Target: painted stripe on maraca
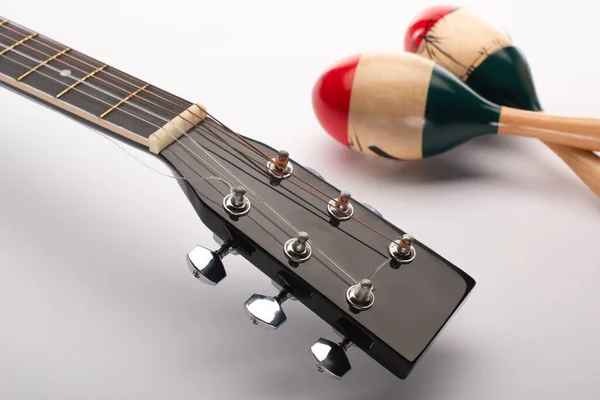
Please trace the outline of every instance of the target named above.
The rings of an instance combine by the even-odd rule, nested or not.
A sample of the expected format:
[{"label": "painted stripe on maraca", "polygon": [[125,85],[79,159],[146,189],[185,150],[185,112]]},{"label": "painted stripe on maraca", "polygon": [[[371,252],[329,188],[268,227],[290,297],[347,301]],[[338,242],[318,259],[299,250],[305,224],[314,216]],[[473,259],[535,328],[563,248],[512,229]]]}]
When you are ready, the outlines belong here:
[{"label": "painted stripe on maraca", "polygon": [[440,19],[445,17],[448,14],[458,9],[458,7],[446,5],[441,5],[426,9],[423,12],[416,16],[410,24],[405,36],[405,50],[411,52],[416,52],[425,36],[430,30]]},{"label": "painted stripe on maraca", "polygon": [[[512,45],[510,38],[502,31],[465,9],[458,9],[440,18],[437,6],[424,11],[414,19],[407,31],[405,39],[414,35],[414,27],[422,25],[428,28],[426,32],[422,32],[422,38],[418,44],[405,42],[405,49],[419,54],[439,63],[451,71],[474,90],[492,102],[518,108],[539,111],[541,107],[536,93],[528,64],[520,51]],[[437,18],[437,23],[430,23],[432,16]]]},{"label": "painted stripe on maraca", "polygon": [[[354,72],[346,60],[326,71],[318,80],[313,92],[313,101],[317,118],[328,133],[338,140],[346,134],[348,144],[353,150],[371,155],[404,159],[417,159],[434,155],[450,149],[476,136],[495,133],[500,115],[500,107],[482,98],[461,82],[448,71],[431,61],[411,53],[397,54],[364,54],[357,60]],[[347,94],[347,85],[351,85],[349,108],[345,107],[346,102],[342,97]],[[339,122],[339,118],[345,114],[347,119],[347,127]]]},{"label": "painted stripe on maraca", "polygon": [[331,136],[344,145],[348,145],[348,115],[350,104],[350,95],[357,65],[361,55],[353,55],[337,63],[320,76],[313,89],[312,98],[313,108],[318,119],[322,126]]},{"label": "painted stripe on maraca", "polygon": [[[502,31],[493,26],[484,23],[466,9],[458,9],[437,21],[425,35],[417,50],[417,54],[423,55],[443,65],[455,75],[463,80],[467,79],[471,72],[483,62],[487,56],[498,50],[511,45],[510,41]],[[477,40],[480,44],[478,53],[474,54],[470,48],[465,48],[460,41],[453,40],[454,37],[471,37]]]}]

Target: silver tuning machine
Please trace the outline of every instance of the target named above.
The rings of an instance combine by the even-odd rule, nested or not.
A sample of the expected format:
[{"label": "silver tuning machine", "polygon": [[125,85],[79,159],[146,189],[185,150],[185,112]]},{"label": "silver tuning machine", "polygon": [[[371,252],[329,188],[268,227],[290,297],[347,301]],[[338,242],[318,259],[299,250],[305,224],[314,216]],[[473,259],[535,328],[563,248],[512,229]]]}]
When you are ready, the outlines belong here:
[{"label": "silver tuning machine", "polygon": [[277,153],[276,157],[267,162],[267,170],[270,175],[274,178],[279,179],[284,179],[288,178],[292,175],[293,171],[293,166],[289,159],[289,154],[286,150],[281,150]]},{"label": "silver tuning machine", "polygon": [[416,255],[416,251],[413,245],[414,239],[411,234],[403,234],[399,240],[390,243],[388,250],[391,257],[396,261],[402,264],[410,263],[415,259]]},{"label": "silver tuning machine", "polygon": [[201,246],[197,246],[188,253],[186,258],[188,267],[193,276],[202,282],[209,285],[213,286],[217,284],[226,277],[226,272],[222,260],[226,255],[233,251],[235,246],[233,241],[225,241],[218,250],[214,251]]},{"label": "silver tuning machine", "polygon": [[350,193],[346,191],[342,191],[337,199],[332,199],[327,205],[327,210],[330,216],[340,221],[344,221],[352,218],[354,211],[354,207],[350,201],[351,197]]},{"label": "silver tuning machine", "polygon": [[316,366],[317,370],[325,374],[329,377],[340,379],[351,369],[351,365],[346,353],[349,347],[353,345],[346,337],[339,344],[323,338],[319,338],[311,347],[312,354],[317,363]]},{"label": "silver tuning machine", "polygon": [[309,236],[307,232],[299,231],[296,238],[289,239],[284,245],[283,249],[286,256],[290,261],[298,263],[302,263],[306,261],[311,257],[312,253],[312,248],[309,242]]},{"label": "silver tuning machine", "polygon": [[223,207],[227,213],[234,217],[240,217],[246,215],[250,211],[251,207],[250,201],[246,195],[246,189],[242,186],[238,186],[231,189],[231,193],[225,196],[223,200]]},{"label": "silver tuning machine", "polygon": [[357,284],[352,286],[347,290],[346,295],[347,300],[354,309],[359,310],[366,310],[372,307],[375,301],[375,297],[373,291],[373,285],[371,280],[367,279],[363,279]]},{"label": "silver tuning machine", "polygon": [[282,304],[292,296],[288,289],[282,289],[278,295],[273,297],[260,294],[253,294],[244,304],[245,311],[254,325],[269,329],[277,329],[286,322],[287,318],[285,312],[283,311]]}]

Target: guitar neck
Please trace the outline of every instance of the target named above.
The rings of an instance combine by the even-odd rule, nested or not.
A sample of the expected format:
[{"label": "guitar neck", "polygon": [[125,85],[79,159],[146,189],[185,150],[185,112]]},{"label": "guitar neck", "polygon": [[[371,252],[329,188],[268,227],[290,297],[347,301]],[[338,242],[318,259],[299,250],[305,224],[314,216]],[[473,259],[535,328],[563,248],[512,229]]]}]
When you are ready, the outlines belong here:
[{"label": "guitar neck", "polygon": [[203,107],[182,99],[84,54],[6,19],[0,16],[0,83],[13,88],[25,95],[36,99],[75,118],[80,119],[105,131],[109,131],[138,144],[157,154],[201,121],[207,115]]}]

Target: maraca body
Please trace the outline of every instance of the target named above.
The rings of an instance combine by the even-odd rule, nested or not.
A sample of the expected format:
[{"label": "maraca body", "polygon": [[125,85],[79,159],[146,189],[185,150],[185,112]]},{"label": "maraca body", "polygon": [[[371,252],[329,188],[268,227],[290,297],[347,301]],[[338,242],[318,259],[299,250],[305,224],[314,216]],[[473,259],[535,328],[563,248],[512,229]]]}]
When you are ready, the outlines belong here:
[{"label": "maraca body", "polygon": [[320,123],[334,138],[356,151],[382,157],[405,159],[418,159],[435,155],[453,148],[477,136],[496,133],[501,108],[476,94],[445,69],[428,60],[413,54],[365,54],[348,58],[325,72],[314,87],[313,104]]},{"label": "maraca body", "polygon": [[318,119],[328,133],[342,143],[349,146],[356,151],[376,156],[404,159],[417,159],[432,156],[451,149],[473,138],[487,134],[515,135],[535,138],[579,148],[596,151],[600,150],[600,119],[561,117],[507,107],[502,107],[483,98],[467,86],[445,68],[423,57],[410,53],[377,54],[364,54],[344,60],[321,75],[313,90],[313,106]]},{"label": "maraca body", "polygon": [[535,111],[541,110],[528,63],[520,50],[514,46],[510,38],[504,32],[465,9],[448,6],[439,6],[426,9],[414,18],[405,34],[405,50],[415,53],[439,63],[463,81],[476,92],[494,103],[511,107]]},{"label": "maraca body", "polygon": [[[406,32],[404,46],[405,50],[415,53],[439,63],[458,76],[470,87],[487,99],[497,104],[533,111],[542,111],[529,66],[524,56],[512,43],[509,37],[504,32],[464,9],[446,5],[425,9],[413,19]],[[545,142],[547,146],[563,160],[590,189],[600,196],[600,158],[592,152],[553,143]]]}]

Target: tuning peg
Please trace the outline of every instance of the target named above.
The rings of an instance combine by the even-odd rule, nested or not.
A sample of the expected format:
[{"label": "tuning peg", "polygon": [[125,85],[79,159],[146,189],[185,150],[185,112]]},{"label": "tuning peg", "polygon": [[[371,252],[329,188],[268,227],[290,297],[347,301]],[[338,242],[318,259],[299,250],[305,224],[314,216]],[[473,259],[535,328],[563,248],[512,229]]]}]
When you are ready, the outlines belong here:
[{"label": "tuning peg", "polygon": [[[213,240],[220,246],[222,246],[225,242],[225,241],[215,234],[213,232]],[[227,255],[238,256],[239,256],[239,253],[234,249]]]},{"label": "tuning peg", "polygon": [[287,318],[285,313],[282,308],[282,303],[289,299],[291,295],[287,289],[282,289],[277,296],[273,297],[257,294],[253,294],[244,304],[246,314],[249,316],[252,323],[268,329],[277,329],[286,322]]},{"label": "tuning peg", "polygon": [[318,371],[324,373],[328,376],[333,378],[340,379],[351,369],[351,365],[346,353],[347,349],[353,345],[348,339],[344,338],[339,344],[326,339],[321,338],[315,342],[311,348],[311,351],[317,363],[316,367]]},{"label": "tuning peg", "polygon": [[202,282],[213,286],[217,284],[226,277],[226,272],[222,260],[226,255],[233,251],[234,247],[234,243],[231,241],[225,241],[218,250],[214,251],[201,246],[197,246],[188,253],[186,258],[187,260],[188,267],[193,275]]},{"label": "tuning peg", "polygon": [[[286,290],[285,287],[284,287],[274,280],[271,280],[271,283],[274,288],[279,292]],[[297,301],[297,298],[292,295],[291,295],[285,300],[296,301]]]}]

